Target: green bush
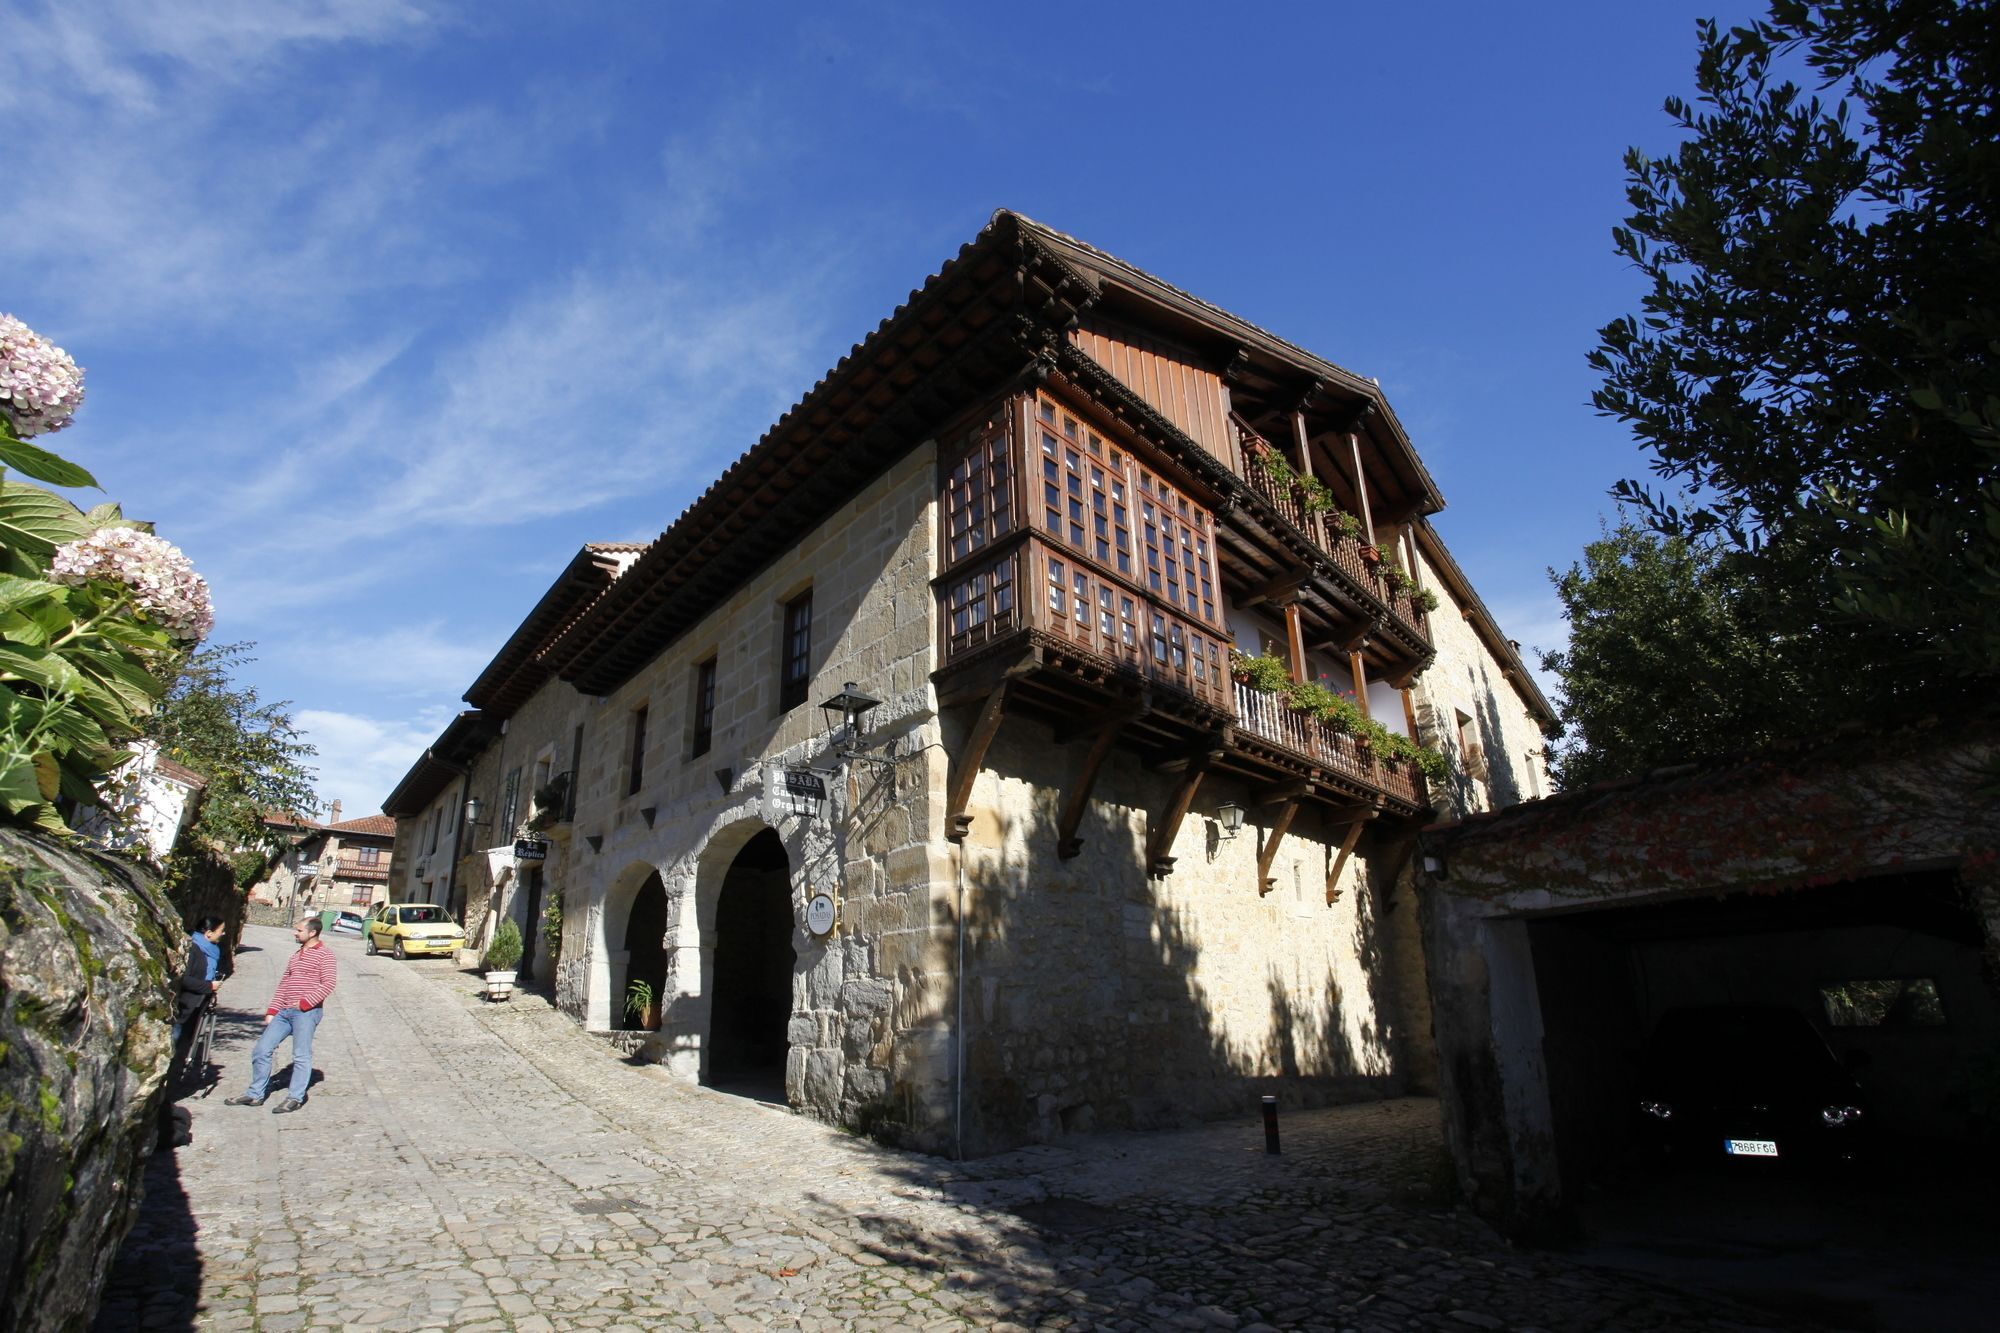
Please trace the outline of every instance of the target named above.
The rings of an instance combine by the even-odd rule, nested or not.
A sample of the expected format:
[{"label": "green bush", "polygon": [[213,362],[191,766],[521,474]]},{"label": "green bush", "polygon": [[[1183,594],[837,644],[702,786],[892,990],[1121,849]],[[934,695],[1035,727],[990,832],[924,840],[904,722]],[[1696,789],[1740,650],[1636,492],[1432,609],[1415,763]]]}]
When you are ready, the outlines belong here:
[{"label": "green bush", "polygon": [[488,971],[509,971],[516,967],[523,955],[523,940],[518,926],[511,919],[501,922],[486,950],[483,962],[484,969]]}]

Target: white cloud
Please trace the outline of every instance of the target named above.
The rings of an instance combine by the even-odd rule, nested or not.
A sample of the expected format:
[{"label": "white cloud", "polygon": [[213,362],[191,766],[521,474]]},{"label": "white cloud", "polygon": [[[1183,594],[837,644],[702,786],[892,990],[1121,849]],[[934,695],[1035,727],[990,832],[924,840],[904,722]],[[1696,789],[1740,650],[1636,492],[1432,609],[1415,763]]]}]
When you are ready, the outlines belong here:
[{"label": "white cloud", "polygon": [[323,801],[342,800],[344,818],[356,818],[378,812],[383,801],[450,718],[450,709],[430,708],[411,719],[384,720],[346,712],[312,709],[300,710],[295,719],[302,733],[319,751],[312,763],[318,768],[317,790]]},{"label": "white cloud", "polygon": [[468,687],[499,646],[498,642],[475,644],[450,637],[438,622],[401,625],[376,633],[345,626],[328,638],[294,643],[265,654],[271,660],[285,663],[304,676],[332,677],[344,688],[359,687],[374,690],[388,697],[456,698]]}]

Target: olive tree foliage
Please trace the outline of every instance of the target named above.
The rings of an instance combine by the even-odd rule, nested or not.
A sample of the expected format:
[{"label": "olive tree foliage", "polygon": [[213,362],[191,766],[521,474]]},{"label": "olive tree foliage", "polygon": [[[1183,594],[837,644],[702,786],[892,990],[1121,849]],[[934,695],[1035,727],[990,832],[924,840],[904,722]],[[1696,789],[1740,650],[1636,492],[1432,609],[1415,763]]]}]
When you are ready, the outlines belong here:
[{"label": "olive tree foliage", "polygon": [[[1710,701],[1737,725],[1706,729],[1687,715],[1687,693],[1628,703],[1690,741],[1681,757],[1698,757],[1725,741],[1810,733],[1842,718],[1880,720],[1989,696],[2000,664],[2000,207],[2000,0],[1773,0],[1766,20],[1725,31],[1708,21],[1698,26],[1697,99],[1665,104],[1685,138],[1669,157],[1627,152],[1629,219],[1614,231],[1615,246],[1649,281],[1640,313],[1608,323],[1590,360],[1603,379],[1594,406],[1633,428],[1658,482],[1622,482],[1613,494],[1653,531],[1675,540],[1658,554],[1729,612],[1748,657],[1709,664],[1741,698]],[[1590,710],[1572,710],[1582,745],[1606,748],[1592,769],[1631,771],[1653,750],[1616,751],[1646,724],[1633,718],[1599,738]],[[1563,654],[1567,690],[1605,676],[1586,635]],[[1677,630],[1635,613],[1629,627],[1664,652]],[[1629,536],[1621,560],[1639,559]]]},{"label": "olive tree foliage", "polygon": [[261,817],[271,810],[310,815],[318,810],[314,771],[307,763],[317,752],[297,728],[287,701],[265,702],[255,687],[235,680],[235,671],[252,660],[248,643],[207,644],[181,661],[146,729],[168,758],[199,772],[208,781],[196,829],[212,844],[226,852],[238,849],[273,850]]}]

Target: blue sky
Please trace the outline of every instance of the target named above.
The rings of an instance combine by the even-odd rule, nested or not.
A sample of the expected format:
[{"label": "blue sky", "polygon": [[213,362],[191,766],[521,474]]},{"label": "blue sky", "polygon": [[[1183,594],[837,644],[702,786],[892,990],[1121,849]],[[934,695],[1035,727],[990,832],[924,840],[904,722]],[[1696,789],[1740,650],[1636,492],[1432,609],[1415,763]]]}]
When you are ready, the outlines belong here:
[{"label": "blue sky", "polygon": [[11,200],[0,234],[0,307],[67,348],[90,373],[78,424],[45,442],[92,469],[108,493],[186,550],[214,587],[220,640],[258,642],[247,680],[294,707],[320,751],[321,794],[372,812],[514,625],[584,540],[649,540],[830,366],[1003,205],[1065,230],[1381,383],[1450,502],[1436,523],[1508,631],[1528,646],[1559,643],[1563,629],[1544,569],[1573,561],[1610,508],[1606,488],[1644,466],[1627,433],[1587,408],[1595,328],[1636,307],[1637,279],[1612,254],[1608,230],[1624,216],[1622,150],[1672,146],[1661,100],[1691,90],[1695,18],[1744,19],[1753,8],[1690,4],[1130,5],[762,4],[672,0],[429,3],[424,0],[16,0],[0,12]]}]

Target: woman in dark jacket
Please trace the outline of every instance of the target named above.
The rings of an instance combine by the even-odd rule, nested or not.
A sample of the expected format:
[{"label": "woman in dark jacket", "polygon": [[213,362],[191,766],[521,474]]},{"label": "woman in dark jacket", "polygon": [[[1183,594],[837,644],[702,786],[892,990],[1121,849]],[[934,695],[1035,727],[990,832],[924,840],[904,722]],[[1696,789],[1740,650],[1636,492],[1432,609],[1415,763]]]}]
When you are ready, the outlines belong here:
[{"label": "woman in dark jacket", "polygon": [[178,1048],[184,1027],[200,1010],[205,1001],[219,988],[220,981],[228,976],[230,971],[222,951],[221,940],[227,928],[222,918],[209,914],[201,918],[192,936],[179,979],[173,1034],[174,1046]]}]

